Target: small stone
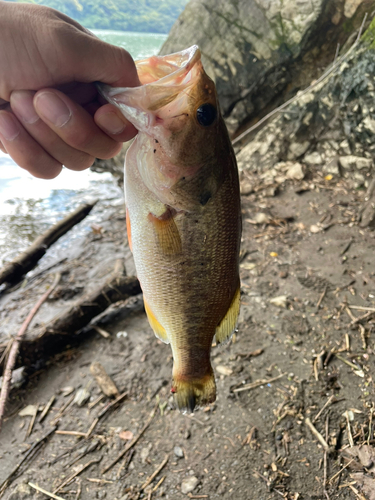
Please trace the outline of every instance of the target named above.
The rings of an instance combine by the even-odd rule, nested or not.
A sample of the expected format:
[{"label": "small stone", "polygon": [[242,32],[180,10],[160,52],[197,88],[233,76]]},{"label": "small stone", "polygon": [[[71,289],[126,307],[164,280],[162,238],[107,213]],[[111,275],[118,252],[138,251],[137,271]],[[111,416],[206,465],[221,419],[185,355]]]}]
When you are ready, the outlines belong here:
[{"label": "small stone", "polygon": [[303,180],[305,176],[305,173],[303,167],[300,163],[295,163],[290,167],[286,173],[286,177],[290,179]]},{"label": "small stone", "polygon": [[363,121],[364,130],[368,131],[369,132],[374,135],[375,135],[375,120],[367,116]]},{"label": "small stone", "polygon": [[181,484],[181,491],[183,494],[187,494],[193,491],[199,483],[199,479],[198,478],[194,476],[190,476],[190,477],[184,479]]},{"label": "small stone", "polygon": [[282,296],[275,297],[269,300],[269,302],[277,307],[283,308],[286,309],[287,307],[287,297],[286,295],[282,295]]},{"label": "small stone", "polygon": [[63,387],[60,391],[64,397],[66,397],[71,394],[74,390],[74,387],[70,386],[66,386],[68,387]]},{"label": "small stone", "polygon": [[18,415],[22,417],[29,416],[34,417],[38,410],[38,406],[36,405],[28,405],[19,412]]},{"label": "small stone", "polygon": [[245,196],[250,194],[254,191],[254,187],[249,181],[245,180],[240,183],[240,194]]},{"label": "small stone", "polygon": [[174,453],[176,457],[180,458],[184,458],[184,454],[183,449],[179,446],[175,446],[174,449]]},{"label": "small stone", "polygon": [[91,395],[89,391],[85,388],[82,388],[78,390],[77,391],[74,398],[74,404],[75,404],[80,407],[84,406],[87,401],[89,400]]},{"label": "small stone", "polygon": [[270,220],[270,218],[267,214],[263,213],[257,213],[253,219],[255,224],[267,224]]},{"label": "small stone", "polygon": [[279,273],[279,277],[282,279],[286,279],[288,276],[288,271],[282,271]]},{"label": "small stone", "polygon": [[99,499],[103,499],[107,496],[107,492],[104,490],[100,490],[96,493],[96,497]]},{"label": "small stone", "polygon": [[288,155],[288,160],[291,160],[296,159],[303,155],[306,152],[310,145],[310,141],[305,141],[301,143],[298,142],[290,143]]},{"label": "small stone", "polygon": [[322,231],[322,227],[316,224],[310,226],[310,232],[314,234],[318,233]]},{"label": "small stone", "polygon": [[191,432],[188,430],[187,429],[184,433],[184,439],[186,439],[186,440],[190,438],[191,436]]},{"label": "small stone", "polygon": [[148,446],[143,448],[142,449],[140,453],[141,462],[145,464],[149,455],[149,454],[151,447],[152,446]]},{"label": "small stone", "polygon": [[222,375],[228,376],[232,375],[233,372],[232,369],[223,365],[218,365],[216,368],[217,372]]},{"label": "small stone", "polygon": [[371,168],[373,164],[373,163],[372,159],[365,158],[352,155],[346,155],[348,156],[343,156],[339,158],[339,162],[342,168],[346,169],[347,170],[355,168],[359,169],[366,168]]},{"label": "small stone", "polygon": [[310,165],[321,165],[323,162],[322,156],[318,152],[314,152],[304,156],[306,157],[302,160],[307,164]]},{"label": "small stone", "polygon": [[26,483],[20,483],[10,495],[8,500],[30,500],[35,497],[34,496],[34,490],[32,490],[30,486]]}]

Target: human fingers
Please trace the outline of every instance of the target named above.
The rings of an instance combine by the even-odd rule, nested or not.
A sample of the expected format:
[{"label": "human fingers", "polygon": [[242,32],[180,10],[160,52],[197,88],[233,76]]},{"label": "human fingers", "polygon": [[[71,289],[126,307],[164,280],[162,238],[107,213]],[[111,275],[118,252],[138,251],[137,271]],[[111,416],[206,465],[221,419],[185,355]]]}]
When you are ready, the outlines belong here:
[{"label": "human fingers", "polygon": [[[98,158],[105,159],[109,158],[117,154],[121,148],[121,144],[110,137],[99,128],[95,123],[91,115],[79,105],[63,93],[55,89],[42,89],[35,94],[33,102],[35,110],[44,123],[48,125],[64,142],[73,148]],[[124,131],[124,123],[119,124],[119,130],[115,122],[113,132],[113,136]]]},{"label": "human fingers", "polygon": [[94,157],[84,152],[78,150],[68,145],[39,117],[34,108],[33,101],[35,92],[31,91],[16,91],[11,94],[11,106],[12,110],[32,138],[48,153],[60,163],[69,169],[78,171],[86,169],[90,167],[94,161]]},{"label": "human fingers", "polygon": [[62,169],[62,165],[48,154],[28,133],[22,126],[16,117],[10,111],[0,110],[0,140],[8,153],[19,166],[27,170],[33,175],[40,178],[51,179],[57,176]]},{"label": "human fingers", "polygon": [[7,154],[7,152],[4,147],[2,143],[1,142],[0,140],[0,150],[6,154]]},{"label": "human fingers", "polygon": [[[107,104],[100,107],[97,110],[94,116],[95,123],[107,134],[117,141],[126,142],[133,138],[137,134],[137,130],[122,114],[116,107],[110,104]],[[119,131],[115,134],[113,132],[116,128],[117,126]],[[120,124],[122,124],[122,131],[120,128]]]}]

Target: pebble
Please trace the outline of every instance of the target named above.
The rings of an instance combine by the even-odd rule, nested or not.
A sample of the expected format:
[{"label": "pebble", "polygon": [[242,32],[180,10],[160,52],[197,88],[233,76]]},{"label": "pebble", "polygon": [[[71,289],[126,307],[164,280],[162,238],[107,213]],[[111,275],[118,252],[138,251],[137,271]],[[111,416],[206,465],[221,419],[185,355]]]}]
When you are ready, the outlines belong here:
[{"label": "pebble", "polygon": [[175,456],[179,458],[183,458],[184,457],[184,453],[181,447],[179,446],[175,446],[174,448],[174,452]]},{"label": "pebble", "polygon": [[189,477],[184,479],[181,484],[181,491],[183,494],[187,494],[191,492],[195,489],[199,482],[199,479],[195,476],[191,476]]}]

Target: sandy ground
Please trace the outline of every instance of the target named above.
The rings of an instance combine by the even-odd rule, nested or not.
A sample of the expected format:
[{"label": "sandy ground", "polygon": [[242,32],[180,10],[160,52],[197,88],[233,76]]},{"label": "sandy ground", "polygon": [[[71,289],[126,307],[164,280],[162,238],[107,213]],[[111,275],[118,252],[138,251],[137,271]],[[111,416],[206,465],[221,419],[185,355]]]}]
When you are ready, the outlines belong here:
[{"label": "sandy ground", "polygon": [[[155,338],[147,322],[140,298],[131,300],[131,316],[106,324],[105,329],[112,335],[106,339],[97,334],[75,343],[49,358],[42,368],[35,368],[22,388],[13,391],[0,441],[0,485],[22,459],[26,459],[4,489],[3,499],[43,499],[47,496],[26,485],[29,481],[65,500],[163,498],[174,500],[185,498],[265,499],[375,499],[374,452],[374,379],[375,367],[374,344],[375,280],[374,263],[375,233],[357,226],[356,217],[365,192],[350,190],[343,179],[325,180],[318,171],[310,171],[304,181],[284,181],[275,190],[260,186],[243,197],[243,243],[241,260],[242,302],[238,331],[229,345],[211,350],[217,380],[218,397],[216,403],[191,415],[182,415],[175,410],[170,392],[172,361],[170,348]],[[128,256],[129,250],[124,239],[124,217],[120,214],[110,233],[90,236],[96,245],[107,244],[107,261],[115,250],[111,263],[122,252]],[[90,364],[99,361],[125,397],[107,409],[110,400],[101,393],[90,372]],[[19,411],[28,405],[45,406],[53,395],[54,401],[45,419],[40,424],[38,415],[30,435],[26,437],[31,418],[18,416]],[[86,389],[90,395],[89,402],[80,407],[71,401],[79,389]],[[370,459],[356,458],[358,446],[364,445]],[[86,266],[90,269],[90,263],[96,251],[86,256]],[[99,420],[88,437],[84,436],[99,415]],[[309,420],[314,424],[315,434],[308,427]],[[120,460],[104,472],[120,454]]]}]

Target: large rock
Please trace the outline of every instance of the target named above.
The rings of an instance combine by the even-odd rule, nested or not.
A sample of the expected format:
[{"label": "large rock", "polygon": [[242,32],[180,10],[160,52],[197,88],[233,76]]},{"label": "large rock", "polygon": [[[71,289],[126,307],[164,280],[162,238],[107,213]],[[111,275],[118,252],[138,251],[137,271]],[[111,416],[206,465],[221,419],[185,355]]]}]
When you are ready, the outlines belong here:
[{"label": "large rock", "polygon": [[[250,141],[241,147],[237,154],[239,169],[265,179],[271,184],[275,182],[290,158],[298,159],[298,164],[322,169],[323,173],[346,177],[354,188],[369,184],[369,180],[374,176],[375,146],[375,128],[371,128],[375,113],[375,17],[362,39],[346,57],[338,61],[331,73],[313,88],[295,99],[283,113],[277,115],[258,131],[254,131]],[[374,202],[374,187],[370,200],[363,211],[362,226],[375,227]]]},{"label": "large rock", "polygon": [[231,132],[285,100],[299,89],[307,86],[333,59],[338,44],[343,45],[361,23],[365,12],[371,12],[375,4],[373,0],[191,0],[175,24],[161,50],[162,54],[172,53],[197,43],[201,47],[205,69],[215,82],[224,116]]}]

